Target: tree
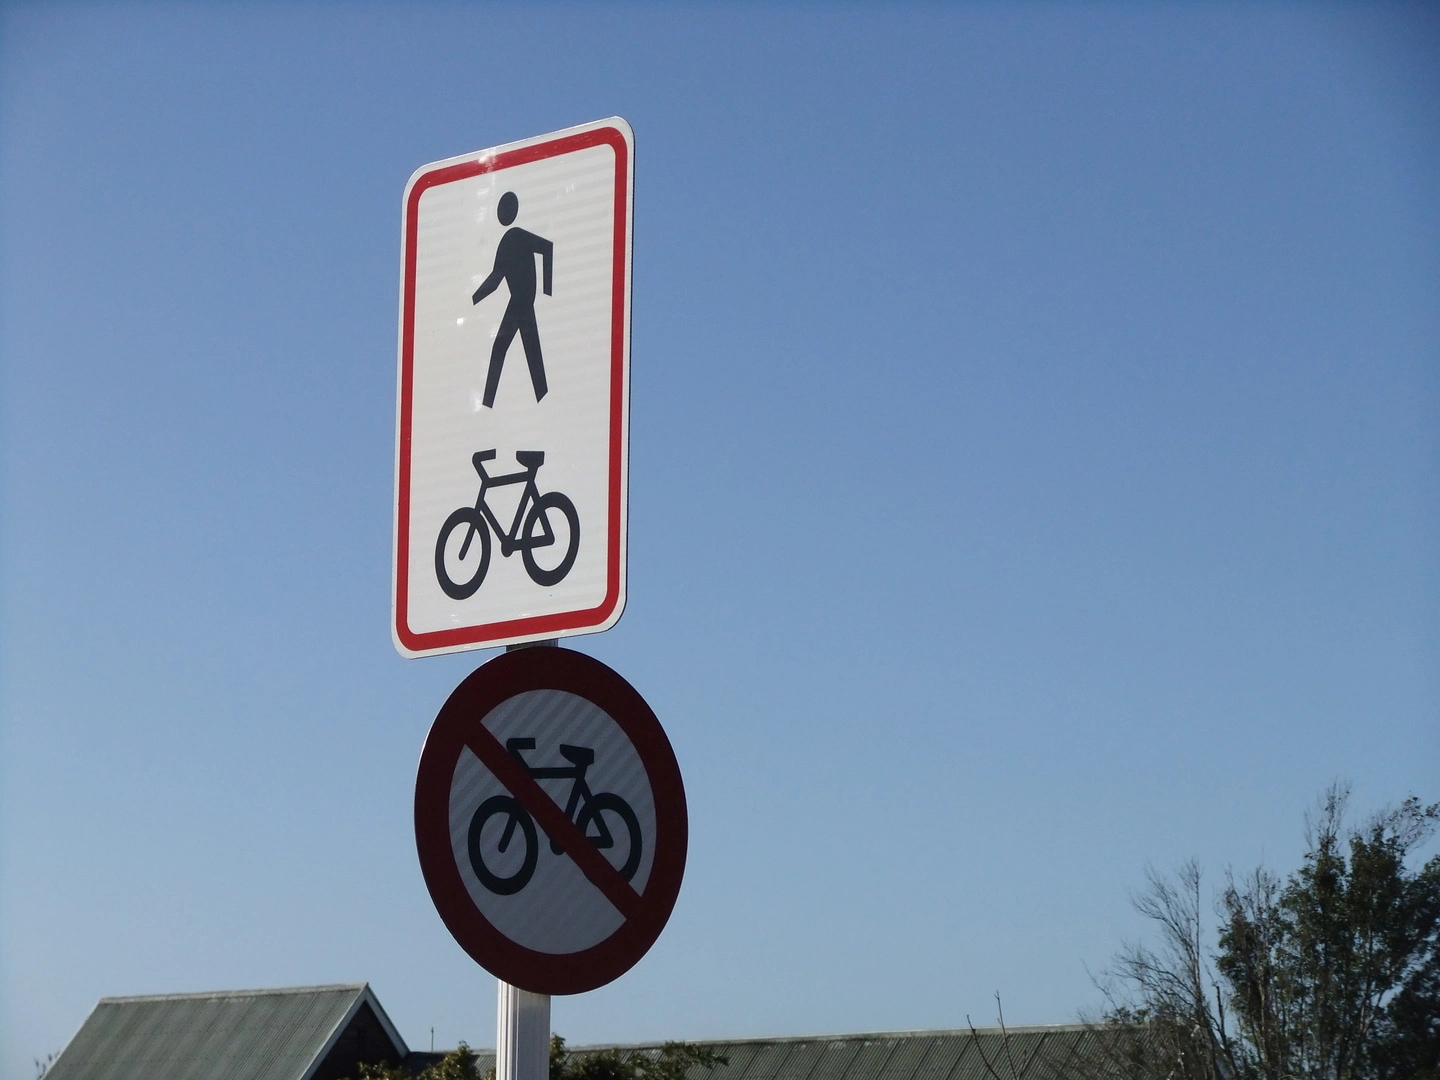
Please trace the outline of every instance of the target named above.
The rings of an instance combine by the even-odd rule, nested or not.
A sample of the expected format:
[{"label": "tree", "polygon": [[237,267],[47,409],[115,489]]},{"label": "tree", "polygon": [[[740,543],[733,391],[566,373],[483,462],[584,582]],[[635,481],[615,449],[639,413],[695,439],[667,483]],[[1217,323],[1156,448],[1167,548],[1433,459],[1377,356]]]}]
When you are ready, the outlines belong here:
[{"label": "tree", "polygon": [[728,1058],[709,1047],[677,1041],[667,1041],[656,1051],[622,1050],[615,1048],[577,1053],[566,1049],[564,1038],[552,1036],[550,1054],[550,1080],[684,1080],[691,1068],[698,1066],[709,1071],[720,1065],[728,1065]]},{"label": "tree", "polygon": [[1110,1072],[1139,1080],[1160,1076],[1177,1080],[1228,1080],[1243,1076],[1227,1026],[1227,1006],[1206,941],[1201,902],[1203,874],[1194,861],[1184,864],[1172,880],[1147,871],[1148,890],[1132,899],[1137,910],[1159,928],[1160,945],[1155,949],[1140,943],[1125,946],[1102,981],[1108,1008],[1095,1028],[1102,1033],[1103,1057]]},{"label": "tree", "polygon": [[1136,898],[1135,907],[1159,928],[1159,946],[1127,945],[1102,983],[1109,1004],[1101,1025],[1110,1036],[1111,1064],[1127,1076],[1202,1080],[1440,1080],[1440,855],[1411,870],[1410,856],[1440,825],[1440,805],[1425,806],[1413,797],[1353,830],[1345,826],[1348,791],[1337,784],[1326,793],[1307,829],[1307,849],[1301,868],[1283,881],[1262,867],[1241,880],[1230,876],[1217,904],[1220,923],[1216,950],[1210,950],[1203,930],[1201,870],[1192,861],[1171,880],[1151,873],[1147,892]]},{"label": "tree", "polygon": [[1078,1077],[1108,1077],[1113,1074],[1106,1069],[1104,1058],[1095,1054],[1093,1030],[1086,1033],[1090,1046],[1076,1041],[1052,1050],[1046,1041],[1027,1040],[1031,1045],[1017,1045],[1005,1023],[1001,998],[998,991],[995,995],[997,1011],[998,1035],[993,1031],[984,1035],[975,1027],[967,1013],[966,1020],[970,1035],[970,1044],[979,1060],[985,1076],[992,1080],[1071,1080]]},{"label": "tree", "polygon": [[[684,1042],[666,1042],[655,1050],[623,1050],[616,1048],[579,1052],[568,1051],[563,1037],[552,1035],[549,1052],[549,1080],[684,1080],[689,1070],[696,1066],[709,1070],[728,1063],[728,1058],[708,1047]],[[388,1064],[359,1065],[359,1080],[494,1080],[494,1070],[490,1069],[482,1076],[478,1069],[475,1055],[463,1041],[458,1047],[413,1075],[400,1066]]]},{"label": "tree", "polygon": [[[413,1075],[401,1066],[386,1063],[372,1064],[359,1064],[359,1080],[486,1080],[477,1069],[476,1054],[462,1041],[457,1048],[444,1054],[441,1059],[425,1066],[419,1073]],[[493,1078],[493,1070],[489,1070],[486,1077]]]}]

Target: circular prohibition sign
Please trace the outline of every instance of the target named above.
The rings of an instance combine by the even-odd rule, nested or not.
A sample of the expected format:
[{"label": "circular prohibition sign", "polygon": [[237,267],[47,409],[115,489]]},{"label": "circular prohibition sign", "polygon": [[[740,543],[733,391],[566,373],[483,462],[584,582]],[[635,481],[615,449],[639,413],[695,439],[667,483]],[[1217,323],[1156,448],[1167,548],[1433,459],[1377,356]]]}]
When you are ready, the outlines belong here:
[{"label": "circular prohibition sign", "polygon": [[686,801],[678,763],[657,717],[637,691],[613,669],[583,653],[551,646],[535,646],[504,653],[478,668],[455,689],[436,716],[421,754],[415,793],[415,831],[422,873],[441,919],[468,955],[498,978],[529,992],[555,995],[585,992],[608,983],[632,967],[651,948],[672,912],[683,876],[688,842]]}]

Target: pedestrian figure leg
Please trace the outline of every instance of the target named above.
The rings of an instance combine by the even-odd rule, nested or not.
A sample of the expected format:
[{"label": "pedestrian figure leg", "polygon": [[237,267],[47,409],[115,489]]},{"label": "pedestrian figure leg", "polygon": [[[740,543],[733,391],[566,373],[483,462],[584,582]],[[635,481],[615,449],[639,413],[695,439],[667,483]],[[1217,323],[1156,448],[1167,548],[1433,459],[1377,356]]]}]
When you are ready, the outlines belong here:
[{"label": "pedestrian figure leg", "polygon": [[[519,326],[513,302],[507,308],[502,318],[492,349],[483,398],[483,406],[492,407],[497,392],[498,384],[506,353]],[[534,327],[533,310],[530,316],[530,326]]]},{"label": "pedestrian figure leg", "polygon": [[545,396],[548,390],[537,326],[533,308],[528,308],[517,316],[518,327],[524,349],[537,402]]}]

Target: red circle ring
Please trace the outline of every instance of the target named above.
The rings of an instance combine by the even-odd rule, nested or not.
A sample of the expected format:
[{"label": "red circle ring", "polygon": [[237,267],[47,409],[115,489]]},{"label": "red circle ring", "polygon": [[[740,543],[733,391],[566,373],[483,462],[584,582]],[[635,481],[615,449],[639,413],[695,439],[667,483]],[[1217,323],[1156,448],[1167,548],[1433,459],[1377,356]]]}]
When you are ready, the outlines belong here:
[{"label": "red circle ring", "polygon": [[[454,690],[437,715],[422,749],[415,790],[415,831],[421,869],[436,909],[458,943],[474,960],[498,978],[530,992],[555,995],[581,993],[606,984],[630,969],[652,946],[672,912],[683,876],[688,844],[688,819],[683,784],[674,752],[656,716],[638,692],[617,672],[586,654],[551,646],[536,646],[504,653],[475,670]],[[495,707],[519,693],[548,689],[565,691],[587,699],[611,716],[636,748],[653,790],[657,829],[652,867],[635,914],[605,940],[578,953],[545,954],[522,946],[503,936],[476,907],[462,880],[450,845],[449,800],[454,770],[467,736]]]}]

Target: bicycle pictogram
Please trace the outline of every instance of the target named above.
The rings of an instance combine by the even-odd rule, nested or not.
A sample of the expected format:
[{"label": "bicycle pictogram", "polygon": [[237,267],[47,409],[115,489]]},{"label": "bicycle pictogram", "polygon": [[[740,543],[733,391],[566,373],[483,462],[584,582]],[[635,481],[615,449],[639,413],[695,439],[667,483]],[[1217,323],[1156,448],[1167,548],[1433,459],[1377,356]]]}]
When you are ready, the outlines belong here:
[{"label": "bicycle pictogram", "polygon": [[[491,530],[498,539],[503,557],[519,551],[529,576],[537,584],[548,587],[559,583],[571,569],[577,556],[580,534],[578,516],[570,498],[557,491],[540,494],[535,477],[546,456],[543,451],[516,451],[515,457],[522,471],[491,477],[484,464],[496,457],[496,449],[475,452],[471,461],[481,480],[475,505],[460,507],[449,515],[442,526],[435,546],[435,573],[445,595],[460,601],[475,594],[487,574],[491,552]],[[524,483],[524,488],[509,530],[503,528],[485,498],[491,488]],[[471,552],[478,538],[478,554]]]},{"label": "bicycle pictogram", "polygon": [[[627,883],[635,876],[642,858],[642,839],[638,818],[628,802],[613,792],[592,793],[585,774],[596,758],[593,748],[560,744],[559,752],[571,765],[536,767],[525,761],[522,752],[535,749],[535,738],[509,738],[505,749],[522,764],[533,779],[572,779],[565,814],[596,849],[625,856],[620,862],[613,855],[608,859]],[[535,822],[520,800],[506,793],[484,800],[471,818],[467,841],[470,866],[483,885],[494,894],[511,895],[525,888],[535,872],[540,848]],[[515,857],[504,859],[518,831],[525,846],[517,867]],[[553,854],[563,854],[563,846],[552,838],[549,845]],[[623,846],[617,850],[617,839]]]}]

